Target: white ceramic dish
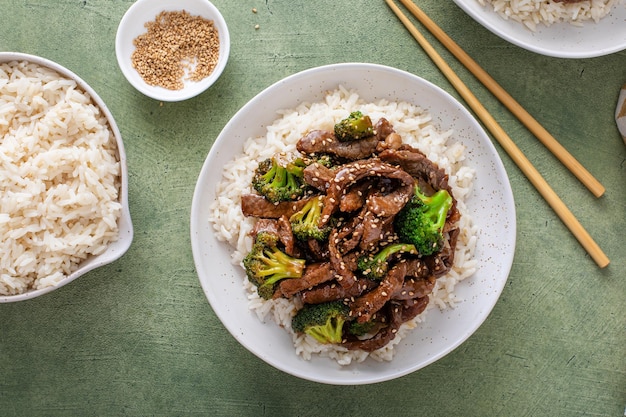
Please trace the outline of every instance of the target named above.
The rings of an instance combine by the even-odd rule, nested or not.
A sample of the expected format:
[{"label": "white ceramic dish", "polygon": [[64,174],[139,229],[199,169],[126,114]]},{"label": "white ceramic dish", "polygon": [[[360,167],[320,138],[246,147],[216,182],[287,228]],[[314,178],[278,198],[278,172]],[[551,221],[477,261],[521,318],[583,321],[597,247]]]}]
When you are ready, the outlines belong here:
[{"label": "white ceramic dish", "polygon": [[[370,64],[348,63],[315,68],[293,75],[274,84],[256,96],[235,115],[220,133],[201,170],[194,193],[191,211],[191,238],[194,260],[202,287],[214,311],[233,336],[244,346],[264,361],[285,372],[309,380],[336,385],[365,384],[389,380],[422,368],[449,353],[470,336],[485,320],[495,304],[505,284],[512,264],[516,235],[516,223],[513,197],[507,175],[498,154],[484,131],[468,111],[451,96],[436,86],[414,75],[392,68]],[[454,128],[456,139],[464,142],[467,147],[467,163],[477,170],[474,193],[467,203],[480,230],[476,255],[480,262],[480,269],[475,275],[457,286],[457,294],[466,300],[456,308],[445,311],[430,310],[426,321],[399,343],[393,362],[381,363],[370,360],[341,367],[333,360],[319,357],[307,362],[296,355],[290,336],[273,322],[263,323],[249,310],[243,286],[244,271],[230,262],[232,249],[226,244],[217,240],[208,219],[209,207],[216,198],[215,188],[222,175],[224,164],[240,154],[245,140],[250,137],[264,135],[266,127],[278,117],[276,110],[294,107],[304,101],[320,101],[327,90],[336,88],[339,84],[357,90],[365,100],[405,100],[418,104],[430,112],[436,125],[443,129]]]},{"label": "white ceramic dish", "polygon": [[111,244],[106,251],[99,255],[88,258],[81,263],[79,268],[56,285],[36,290],[31,290],[23,294],[7,296],[0,296],[0,303],[23,301],[46,294],[67,284],[94,269],[113,262],[127,252],[133,240],[133,230],[128,201],[128,176],[126,156],[121,134],[111,113],[103,101],[87,83],[71,71],[64,67],[54,62],[44,58],[23,53],[9,52],[0,52],[0,62],[26,61],[55,70],[62,76],[74,80],[81,89],[89,94],[94,102],[101,110],[105,116],[116,139],[121,170],[121,189],[120,196],[122,207],[122,211],[119,223],[119,239]]},{"label": "white ceramic dish", "polygon": [[548,56],[563,58],[588,58],[606,55],[626,49],[626,4],[615,6],[614,10],[598,22],[588,21],[581,28],[568,23],[558,23],[550,26],[538,25],[536,32],[530,30],[520,23],[510,20],[506,20],[488,7],[481,6],[477,0],[454,0],[454,2],[475,20],[489,30],[503,39],[527,50]]},{"label": "white ceramic dish", "polygon": [[[228,61],[230,49],[230,39],[227,24],[220,12],[212,3],[206,0],[139,0],[132,4],[121,20],[116,35],[115,45],[117,61],[122,72],[129,82],[139,91],[147,96],[157,100],[170,102],[181,101],[197,96],[215,83],[222,73]],[[219,56],[219,61],[211,74],[202,80],[197,82],[186,80],[184,89],[178,90],[172,90],[147,84],[136,70],[132,67],[131,56],[135,49],[133,42],[135,38],[146,32],[145,23],[155,20],[156,16],[163,11],[180,11],[184,10],[193,16],[200,16],[213,22],[218,31],[220,41]]]}]

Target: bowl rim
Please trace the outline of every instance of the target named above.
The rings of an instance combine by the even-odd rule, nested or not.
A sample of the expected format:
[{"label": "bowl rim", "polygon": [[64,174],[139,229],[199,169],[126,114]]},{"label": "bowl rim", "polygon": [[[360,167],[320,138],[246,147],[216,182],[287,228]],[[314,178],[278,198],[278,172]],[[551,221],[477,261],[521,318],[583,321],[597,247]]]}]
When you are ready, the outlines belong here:
[{"label": "bowl rim", "polygon": [[[229,60],[231,43],[229,31],[227,23],[220,11],[210,0],[170,0],[157,2],[149,0],[138,0],[129,7],[121,19],[116,32],[115,43],[115,53],[119,68],[129,84],[141,93],[150,98],[166,102],[174,102],[183,101],[198,96],[214,84],[222,74]],[[145,32],[145,23],[154,20],[160,11],[179,11],[185,10],[193,15],[199,15],[214,22],[214,26],[218,31],[220,45],[218,62],[210,75],[197,82],[190,81],[186,88],[179,90],[169,90],[161,87],[148,85],[130,63],[131,55],[134,49],[133,41],[136,37]],[[195,10],[192,6],[198,6]],[[198,12],[199,8],[203,12]]]},{"label": "bowl rim", "polygon": [[[120,165],[120,203],[122,207],[119,220],[119,235],[118,240],[110,243],[106,251],[99,255],[89,257],[80,263],[78,269],[67,276],[55,285],[40,289],[30,290],[24,293],[12,295],[0,295],[0,303],[5,303],[29,300],[51,292],[66,285],[92,270],[115,261],[124,255],[132,244],[134,233],[129,207],[128,196],[128,171],[126,153],[121,133],[115,120],[109,109],[102,99],[90,85],[71,70],[47,58],[31,54],[19,52],[0,52],[0,63],[27,61],[54,70],[62,76],[74,80],[81,89],[90,95],[91,99],[103,113],[115,138]],[[85,261],[89,264],[81,266]]]}]

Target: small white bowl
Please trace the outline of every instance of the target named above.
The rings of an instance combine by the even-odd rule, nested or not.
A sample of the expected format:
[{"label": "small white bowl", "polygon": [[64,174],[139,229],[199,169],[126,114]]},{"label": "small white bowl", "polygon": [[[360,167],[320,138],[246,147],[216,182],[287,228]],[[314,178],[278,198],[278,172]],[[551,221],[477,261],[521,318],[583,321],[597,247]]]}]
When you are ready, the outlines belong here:
[{"label": "small white bowl", "polygon": [[94,104],[99,108],[106,119],[117,143],[118,157],[120,165],[121,186],[120,193],[121,213],[118,223],[119,236],[117,240],[109,244],[108,248],[101,254],[89,257],[81,262],[76,270],[55,285],[39,289],[33,289],[21,294],[4,296],[0,295],[0,303],[16,302],[31,299],[46,294],[71,282],[90,271],[101,266],[112,263],[126,253],[131,245],[133,238],[133,230],[128,201],[128,175],[126,155],[120,131],[111,113],[103,101],[87,83],[71,71],[64,67],[54,62],[44,58],[28,54],[13,52],[0,52],[0,63],[17,62],[26,61],[55,71],[62,76],[75,81],[80,89],[89,94]]},{"label": "small white bowl", "polygon": [[[145,95],[157,100],[170,102],[181,101],[197,96],[211,86],[219,77],[223,71],[228,60],[230,49],[230,38],[226,22],[217,8],[207,0],[137,0],[127,11],[121,20],[117,31],[115,44],[117,61],[122,72],[129,82],[139,91]],[[131,57],[135,49],[133,42],[135,38],[147,32],[145,24],[155,20],[157,15],[163,11],[181,11],[184,10],[193,16],[199,16],[213,21],[218,33],[220,45],[218,62],[211,74],[200,81],[184,81],[184,88],[179,90],[172,90],[147,84],[141,76],[132,66]]]}]

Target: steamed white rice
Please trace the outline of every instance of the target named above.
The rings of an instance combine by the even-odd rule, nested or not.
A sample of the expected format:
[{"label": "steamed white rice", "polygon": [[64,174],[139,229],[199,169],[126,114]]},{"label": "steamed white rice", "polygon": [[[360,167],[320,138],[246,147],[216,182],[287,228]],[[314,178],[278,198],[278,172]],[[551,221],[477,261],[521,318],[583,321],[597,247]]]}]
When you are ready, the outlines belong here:
[{"label": "steamed white rice", "polygon": [[56,285],[75,270],[80,262],[90,256],[102,253],[110,242],[118,238],[118,221],[121,211],[119,199],[120,173],[116,142],[104,116],[86,92],[80,90],[75,81],[63,77],[49,69],[27,62],[0,63],[0,238],[0,295],[12,295]]},{"label": "steamed white rice", "polygon": [[506,20],[510,19],[521,23],[531,30],[535,31],[538,25],[550,26],[555,23],[561,22],[565,22],[580,26],[586,21],[597,22],[608,14],[614,6],[621,3],[621,0],[588,0],[576,3],[569,4],[556,2],[552,0],[477,0],[482,6],[488,6]]},{"label": "steamed white rice", "polygon": [[337,90],[328,92],[323,102],[303,103],[294,109],[279,111],[277,120],[267,128],[266,136],[249,138],[245,144],[242,155],[225,166],[223,177],[216,189],[216,199],[211,208],[209,218],[218,239],[227,242],[233,247],[232,262],[243,267],[240,262],[250,250],[252,243],[249,234],[256,220],[243,216],[241,209],[241,195],[252,192],[250,185],[253,173],[259,162],[278,152],[292,152],[297,154],[296,143],[308,130],[319,129],[331,130],[335,123],[344,118],[352,111],[360,110],[374,121],[384,117],[389,120],[405,142],[417,147],[449,174],[449,182],[461,213],[460,232],[455,259],[455,266],[446,276],[439,278],[427,310],[410,322],[404,323],[395,339],[385,347],[374,352],[353,351],[334,345],[321,344],[309,336],[295,334],[291,328],[291,319],[301,305],[298,299],[291,301],[286,299],[266,300],[259,297],[253,284],[245,278],[241,282],[248,295],[249,305],[263,323],[269,318],[291,334],[296,353],[307,360],[315,354],[332,358],[343,365],[362,361],[369,357],[379,361],[392,360],[394,346],[401,341],[408,331],[424,320],[430,308],[452,308],[459,300],[454,293],[455,285],[475,272],[477,263],[473,258],[477,233],[464,203],[466,198],[471,192],[475,172],[473,168],[464,165],[464,146],[460,143],[453,143],[453,131],[439,132],[432,126],[430,115],[421,108],[406,102],[391,102],[383,100],[375,103],[364,102],[357,93],[339,86]]}]

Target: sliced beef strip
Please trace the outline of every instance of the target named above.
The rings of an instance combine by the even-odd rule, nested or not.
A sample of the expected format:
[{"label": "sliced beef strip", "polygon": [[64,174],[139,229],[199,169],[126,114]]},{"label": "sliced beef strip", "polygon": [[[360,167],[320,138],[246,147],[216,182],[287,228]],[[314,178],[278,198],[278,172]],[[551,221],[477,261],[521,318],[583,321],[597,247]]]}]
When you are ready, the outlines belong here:
[{"label": "sliced beef strip", "polygon": [[396,166],[382,162],[377,159],[370,159],[368,160],[358,161],[346,164],[335,172],[335,176],[329,188],[328,188],[320,221],[320,226],[324,226],[330,219],[330,217],[339,207],[341,197],[350,186],[368,177],[381,178],[385,178],[397,180],[403,185],[414,184],[414,178],[409,174]]},{"label": "sliced beef strip", "polygon": [[318,304],[332,301],[350,299],[357,297],[363,293],[376,287],[376,283],[370,280],[364,278],[360,278],[350,287],[346,288],[341,286],[335,281],[331,281],[315,287],[311,289],[306,289],[300,293],[302,300],[305,304]]},{"label": "sliced beef strip", "polygon": [[254,240],[259,232],[267,232],[278,236],[279,234],[278,227],[279,229],[278,223],[276,219],[261,219],[263,218],[257,220],[250,234]]},{"label": "sliced beef strip", "polygon": [[366,181],[362,181],[352,186],[340,197],[339,210],[346,213],[354,212],[360,209],[365,205],[368,194],[368,190],[372,189],[372,183]]},{"label": "sliced beef strip", "polygon": [[308,197],[294,201],[290,201],[277,203],[273,203],[269,201],[262,196],[257,194],[242,194],[241,205],[242,211],[245,216],[249,216],[261,218],[270,218],[277,219],[283,216],[289,217],[301,209],[311,199]]},{"label": "sliced beef strip", "polygon": [[331,182],[334,178],[335,174],[333,170],[320,164],[316,162],[309,165],[305,168],[303,172],[304,178],[305,183],[321,191],[326,192]]},{"label": "sliced beef strip", "polygon": [[298,278],[282,280],[279,285],[280,290],[283,296],[289,298],[302,291],[311,288],[335,278],[335,274],[329,262],[324,262],[307,265],[301,278]]},{"label": "sliced beef strip", "polygon": [[367,178],[349,186],[341,196],[339,204],[339,211],[346,213],[354,212],[360,209],[367,204],[368,209],[378,216],[383,217],[393,216],[399,212],[413,194],[413,184],[401,184],[401,186],[394,189],[396,186],[393,181],[386,180],[378,181],[373,178]]},{"label": "sliced beef strip", "polygon": [[336,227],[332,229],[328,239],[330,256],[342,257],[357,247],[362,237],[364,228],[363,219],[364,210],[362,212],[344,222],[340,222]]},{"label": "sliced beef strip", "polygon": [[296,146],[297,150],[307,155],[320,154],[331,154],[351,161],[368,158],[376,151],[379,140],[376,136],[372,136],[358,140],[346,142],[340,142],[336,137],[334,132],[321,130],[314,130],[309,132],[299,140]]},{"label": "sliced beef strip", "polygon": [[327,260],[329,258],[329,254],[328,247],[327,243],[323,243],[314,239],[308,239],[305,243],[307,252],[309,256],[309,258],[315,261]]},{"label": "sliced beef strip", "polygon": [[359,235],[361,233],[354,231],[362,227],[362,223],[360,224],[356,224],[355,228],[351,230],[347,228],[340,229],[334,228],[329,235],[328,249],[329,247],[329,259],[332,266],[338,276],[338,281],[342,287],[347,288],[353,286],[357,278],[356,277],[354,271],[344,259],[344,255],[342,251],[339,247],[340,244],[345,243],[341,236],[344,232],[346,233],[343,237],[349,236],[347,233],[352,232],[352,241],[356,241],[358,245]]},{"label": "sliced beef strip", "polygon": [[392,237],[394,235],[393,226],[393,217],[377,217],[372,211],[366,211],[362,221],[363,229],[362,235],[359,244],[359,248],[366,251],[370,251],[378,245],[382,241]]},{"label": "sliced beef strip", "polygon": [[383,193],[379,192],[373,193],[367,198],[367,208],[378,217],[394,217],[406,204],[410,200],[414,193],[414,184],[404,184],[389,193]]},{"label": "sliced beef strip", "polygon": [[428,295],[426,296],[403,301],[401,305],[399,306],[400,310],[400,322],[403,323],[413,319],[418,315],[425,311],[430,299]]},{"label": "sliced beef strip", "polygon": [[400,167],[415,178],[423,178],[434,190],[447,189],[450,193],[450,188],[448,184],[448,176],[444,170],[440,168],[426,157],[422,152],[406,145],[401,149],[386,149],[379,154],[379,158],[383,161]]},{"label": "sliced beef strip", "polygon": [[427,278],[406,278],[401,287],[392,295],[392,299],[397,300],[406,300],[424,297],[432,293],[437,279],[432,275]]},{"label": "sliced beef strip", "polygon": [[385,277],[377,287],[371,291],[357,298],[350,306],[350,315],[361,323],[369,321],[375,313],[379,311],[392,297],[394,293],[402,287],[407,269],[405,263],[400,262],[390,269]]},{"label": "sliced beef strip", "polygon": [[296,246],[296,241],[292,229],[291,224],[287,216],[282,216],[277,220],[278,224],[279,239],[285,248],[285,253],[291,256],[299,257],[301,253]]},{"label": "sliced beef strip", "polygon": [[407,266],[407,277],[414,278],[428,278],[432,275],[428,266],[423,259],[419,258],[412,258],[406,260]]}]

